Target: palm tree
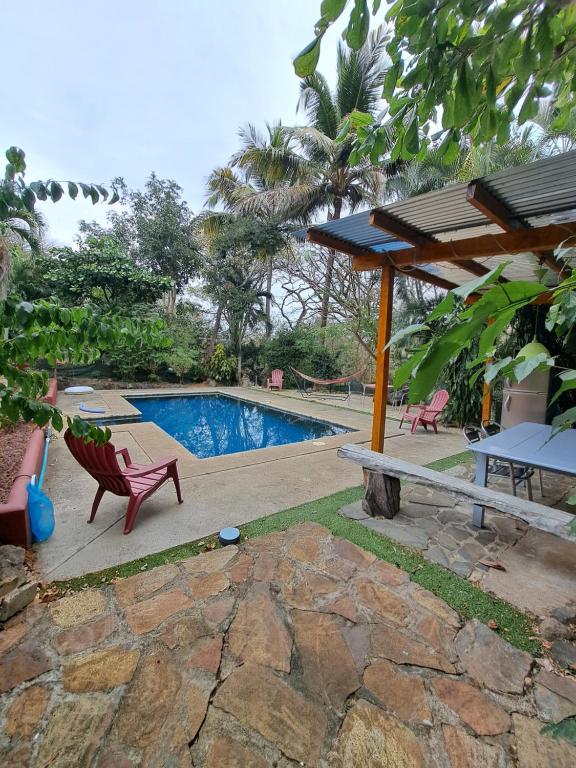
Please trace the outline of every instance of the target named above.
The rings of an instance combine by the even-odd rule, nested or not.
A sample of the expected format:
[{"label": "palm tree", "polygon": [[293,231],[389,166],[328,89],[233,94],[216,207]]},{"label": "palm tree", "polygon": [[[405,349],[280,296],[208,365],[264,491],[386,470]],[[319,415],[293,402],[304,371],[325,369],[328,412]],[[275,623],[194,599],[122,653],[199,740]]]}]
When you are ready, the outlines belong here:
[{"label": "palm tree", "polygon": [[[266,264],[266,295],[265,299],[266,335],[270,334],[271,326],[272,291],[274,262],[277,253],[287,247],[288,241],[284,217],[276,212],[267,196],[260,196],[264,192],[272,193],[276,187],[287,182],[277,182],[271,178],[267,179],[253,171],[249,173],[241,168],[231,166],[215,168],[208,177],[206,204],[212,208],[221,203],[229,216],[210,211],[202,217],[203,231],[209,238],[217,233],[221,227],[230,223],[230,217],[235,215],[253,220],[252,228],[247,222],[247,241],[252,250]],[[271,125],[267,123],[267,136],[260,135],[253,126],[247,126],[239,131],[244,146],[254,146],[261,150],[268,147],[284,153],[288,140],[285,128],[279,123]],[[236,155],[230,163],[235,163]]]},{"label": "palm tree", "polygon": [[33,256],[41,251],[42,245],[42,239],[45,229],[45,222],[41,214],[37,211],[29,211],[24,208],[15,208],[8,211],[5,218],[0,218],[0,300],[5,299],[9,289],[12,269],[12,251],[15,246],[19,246]]},{"label": "palm tree", "polygon": [[[236,211],[248,212],[264,208],[288,220],[308,223],[320,215],[327,216],[327,220],[339,219],[345,206],[351,213],[363,204],[375,205],[380,201],[385,181],[384,173],[367,158],[352,155],[352,139],[338,142],[337,137],[344,118],[356,109],[376,116],[379,107],[385,64],[386,35],[381,27],[371,34],[365,45],[359,51],[352,51],[340,43],[337,58],[337,86],[332,92],[325,77],[318,72],[302,81],[298,108],[305,113],[308,123],[305,127],[285,128],[276,125],[266,140],[250,125],[241,132],[243,147],[232,159],[232,166],[242,170],[247,180],[264,180],[264,184],[251,194],[234,188]],[[326,326],[335,254],[332,250],[326,268],[319,325]]]}]

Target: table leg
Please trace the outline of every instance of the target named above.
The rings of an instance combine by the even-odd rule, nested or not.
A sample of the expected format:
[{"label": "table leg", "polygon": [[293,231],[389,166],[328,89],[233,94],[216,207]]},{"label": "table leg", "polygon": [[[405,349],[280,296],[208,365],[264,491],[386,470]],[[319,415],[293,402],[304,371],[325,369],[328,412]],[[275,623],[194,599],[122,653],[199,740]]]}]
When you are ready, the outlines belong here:
[{"label": "table leg", "polygon": [[[476,463],[476,471],[474,483],[486,488],[488,460],[488,456],[484,454],[478,453]],[[475,504],[473,507],[473,515],[472,522],[475,527],[482,528],[484,523],[484,505]]]}]

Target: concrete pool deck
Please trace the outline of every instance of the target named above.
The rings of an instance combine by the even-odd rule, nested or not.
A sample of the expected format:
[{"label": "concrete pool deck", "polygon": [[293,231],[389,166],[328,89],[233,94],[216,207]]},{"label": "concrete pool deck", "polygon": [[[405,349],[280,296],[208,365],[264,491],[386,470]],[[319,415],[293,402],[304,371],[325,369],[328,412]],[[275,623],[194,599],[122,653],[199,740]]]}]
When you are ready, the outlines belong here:
[{"label": "concrete pool deck", "polygon": [[[170,455],[178,456],[184,503],[178,506],[173,486],[167,484],[143,505],[131,534],[125,537],[122,532],[126,500],[106,493],[93,525],[86,524],[97,483],[73,460],[60,436],[55,436],[50,448],[45,487],[54,504],[57,528],[50,539],[37,547],[37,565],[41,578],[47,581],[72,577],[113,566],[209,535],[225,526],[241,524],[362,483],[361,469],[336,457],[337,446],[350,442],[366,445],[370,440],[371,413],[337,402],[295,399],[294,393],[277,394],[250,388],[192,388],[113,391],[98,391],[82,397],[60,395],[58,403],[65,413],[79,415],[78,403],[101,404],[106,410],[104,416],[133,416],[133,408],[122,396],[185,394],[219,392],[235,395],[251,402],[275,406],[287,411],[340,424],[357,431],[310,441],[199,460],[157,426],[149,423],[119,424],[111,427],[115,446],[128,448],[134,461],[145,463]],[[391,417],[386,424],[386,453],[423,464],[463,451],[465,443],[458,431],[441,428],[438,435],[421,431],[413,435],[398,429],[398,421]]]}]

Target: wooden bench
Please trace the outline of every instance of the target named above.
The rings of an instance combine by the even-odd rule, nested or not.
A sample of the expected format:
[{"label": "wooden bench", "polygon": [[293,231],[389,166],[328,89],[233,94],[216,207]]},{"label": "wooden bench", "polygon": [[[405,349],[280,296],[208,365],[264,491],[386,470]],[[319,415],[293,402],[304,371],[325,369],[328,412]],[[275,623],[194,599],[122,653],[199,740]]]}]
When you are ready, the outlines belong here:
[{"label": "wooden bench", "polygon": [[363,448],[354,444],[347,444],[338,449],[338,456],[354,462],[363,467],[365,476],[365,494],[363,502],[363,510],[372,516],[383,516],[391,519],[398,513],[400,506],[400,481],[404,480],[414,484],[428,486],[449,494],[460,500],[482,505],[522,520],[534,528],[547,532],[576,543],[576,537],[570,530],[570,525],[576,518],[567,512],[477,485],[456,477]]}]

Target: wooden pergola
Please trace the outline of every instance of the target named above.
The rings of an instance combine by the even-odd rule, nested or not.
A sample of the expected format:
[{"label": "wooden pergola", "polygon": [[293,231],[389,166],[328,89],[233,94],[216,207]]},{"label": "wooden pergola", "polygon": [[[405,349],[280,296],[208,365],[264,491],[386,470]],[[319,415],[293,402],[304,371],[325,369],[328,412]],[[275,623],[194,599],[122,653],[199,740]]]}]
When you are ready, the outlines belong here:
[{"label": "wooden pergola", "polygon": [[[576,235],[576,150],[527,165],[509,169],[463,184],[456,184],[406,200],[309,228],[306,232],[306,241],[344,253],[351,257],[353,269],[360,271],[381,269],[381,277],[372,440],[372,450],[383,452],[389,371],[389,352],[385,348],[391,336],[394,279],[395,273],[402,273],[449,291],[476,276],[482,276],[503,261],[511,261],[502,274],[502,280],[515,279],[536,280],[534,272],[537,266],[547,266],[546,286],[552,288],[558,283],[563,267],[554,256],[554,249],[567,239]],[[483,419],[489,417],[491,404],[489,387],[485,387],[482,414]]]}]

